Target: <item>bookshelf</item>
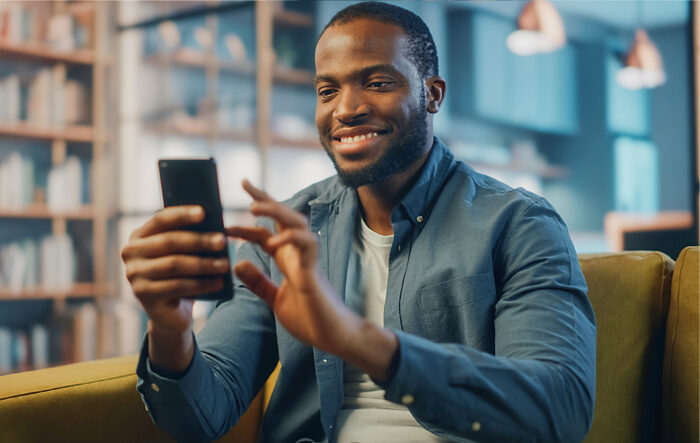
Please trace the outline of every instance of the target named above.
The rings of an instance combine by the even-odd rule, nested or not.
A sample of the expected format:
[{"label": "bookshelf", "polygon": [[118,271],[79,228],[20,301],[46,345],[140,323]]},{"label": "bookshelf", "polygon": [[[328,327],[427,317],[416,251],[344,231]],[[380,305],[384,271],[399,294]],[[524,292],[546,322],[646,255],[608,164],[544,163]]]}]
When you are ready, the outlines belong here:
[{"label": "bookshelf", "polygon": [[[211,2],[201,3],[149,2],[122,2],[119,9],[120,43],[119,61],[122,83],[120,106],[119,151],[120,190],[118,231],[120,244],[155,211],[162,207],[156,159],[171,156],[214,156],[217,160],[226,223],[249,223],[248,198],[239,187],[243,176],[265,188],[276,198],[286,198],[305,186],[333,174],[334,170],[319,142],[314,121],[315,94],[313,88],[314,67],[312,50],[317,36],[316,2]],[[123,344],[119,353],[137,352],[144,322],[141,308],[136,301],[125,278],[120,277],[118,286]]]},{"label": "bookshelf", "polygon": [[[110,185],[113,142],[106,128],[110,121],[106,103],[109,93],[107,84],[113,62],[110,54],[113,5],[109,2],[42,1],[38,2],[3,2],[0,6],[0,108],[0,153],[0,186],[9,190],[0,196],[0,308],[5,313],[0,318],[0,374],[111,355],[110,335],[106,328],[110,314],[106,308],[108,298],[115,293],[114,274],[107,269],[109,252],[115,243],[113,229],[114,199]],[[69,338],[73,345],[64,348],[59,342]],[[22,352],[8,355],[9,348]],[[31,315],[34,310],[43,314]]]}]

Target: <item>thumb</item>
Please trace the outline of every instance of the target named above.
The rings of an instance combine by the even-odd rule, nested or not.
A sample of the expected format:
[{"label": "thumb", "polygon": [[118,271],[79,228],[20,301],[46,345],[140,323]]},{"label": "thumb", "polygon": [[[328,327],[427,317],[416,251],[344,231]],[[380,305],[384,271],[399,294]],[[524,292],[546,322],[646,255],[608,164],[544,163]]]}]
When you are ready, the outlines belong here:
[{"label": "thumb", "polygon": [[235,275],[242,281],[245,286],[271,306],[273,305],[278,288],[271,280],[249,261],[240,261],[234,268]]}]

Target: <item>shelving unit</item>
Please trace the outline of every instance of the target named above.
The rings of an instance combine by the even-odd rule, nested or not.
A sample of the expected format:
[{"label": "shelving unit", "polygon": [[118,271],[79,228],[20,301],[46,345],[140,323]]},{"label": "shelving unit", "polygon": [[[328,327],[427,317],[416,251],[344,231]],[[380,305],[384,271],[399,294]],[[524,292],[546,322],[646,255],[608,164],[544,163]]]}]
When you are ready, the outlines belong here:
[{"label": "shelving unit", "polygon": [[[275,126],[279,111],[273,103],[277,91],[315,100],[313,89],[313,60],[299,58],[291,64],[292,56],[276,53],[276,32],[301,34],[309,41],[315,40],[316,4],[281,2],[218,2],[178,4],[124,2],[120,4],[119,18],[121,50],[118,56],[122,80],[120,118],[120,171],[119,236],[121,245],[126,242],[130,234],[161,206],[156,159],[170,156],[211,155],[217,158],[219,177],[227,222],[248,223],[247,199],[239,185],[243,176],[268,189],[279,173],[271,165],[276,163],[279,169],[296,171],[293,156],[318,156],[323,164],[328,162],[314,131],[287,133]],[[140,344],[143,315],[127,281],[121,276],[118,290],[122,316],[120,320],[120,353],[135,352]],[[313,127],[313,106],[303,106],[306,128]],[[290,7],[307,7],[307,11],[284,9]],[[141,87],[146,77],[150,87]],[[295,108],[287,114],[300,115]],[[286,192],[296,187],[291,183]],[[314,181],[324,177],[308,177]]]},{"label": "shelving unit", "polygon": [[[73,284],[54,286],[43,284],[12,289],[0,284],[0,309],[10,314],[16,302],[48,300],[52,302],[52,317],[68,316],[68,301],[91,304],[97,314],[95,328],[83,330],[83,324],[73,324],[74,328],[83,332],[72,335],[78,342],[73,344],[74,349],[85,348],[83,341],[96,344],[95,349],[60,357],[47,364],[66,363],[85,358],[105,357],[109,355],[108,335],[103,321],[109,314],[105,309],[105,300],[115,293],[115,285],[107,269],[107,257],[113,241],[109,226],[115,212],[110,196],[109,173],[113,166],[109,164],[113,142],[107,128],[107,71],[113,63],[109,48],[111,8],[110,2],[78,2],[56,1],[35,3],[32,8],[51,8],[49,16],[89,17],[87,47],[68,51],[61,51],[42,41],[8,41],[0,39],[0,62],[49,68],[54,81],[64,82],[72,75],[87,89],[89,122],[67,125],[37,124],[22,120],[12,122],[0,121],[0,140],[19,141],[17,151],[23,156],[23,143],[30,143],[33,152],[26,152],[33,162],[37,160],[33,155],[45,145],[52,168],[62,166],[70,155],[76,154],[88,161],[91,169],[89,189],[90,202],[74,209],[59,210],[49,207],[45,190],[42,196],[35,195],[31,203],[18,207],[0,207],[0,223],[16,232],[18,237],[34,238],[38,230],[57,237],[67,235],[80,246],[74,249],[76,268]],[[41,94],[42,99],[48,94],[53,96],[56,83],[52,83],[52,89]],[[16,369],[25,370],[33,367],[21,361]],[[47,25],[38,19],[32,26],[41,27]],[[78,18],[72,18],[73,26],[77,26]],[[49,227],[47,232],[35,226]],[[51,323],[51,319],[44,319],[45,324]],[[51,113],[57,112],[52,104]],[[8,370],[0,366],[0,372]],[[57,262],[48,266],[58,266]]]}]

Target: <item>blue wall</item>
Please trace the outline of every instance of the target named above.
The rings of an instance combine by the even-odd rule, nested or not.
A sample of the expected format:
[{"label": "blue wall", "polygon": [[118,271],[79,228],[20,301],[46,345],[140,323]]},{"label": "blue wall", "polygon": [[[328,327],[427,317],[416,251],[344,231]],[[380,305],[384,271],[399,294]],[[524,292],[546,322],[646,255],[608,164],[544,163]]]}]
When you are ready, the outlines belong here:
[{"label": "blue wall", "polygon": [[692,124],[691,119],[692,94],[688,44],[689,30],[685,26],[656,31],[649,34],[663,57],[667,78],[667,83],[651,92],[651,106],[652,139],[658,150],[660,186],[660,210],[692,210],[692,173],[691,154],[692,146],[690,129]]},{"label": "blue wall", "polygon": [[536,138],[539,148],[551,162],[569,168],[569,177],[564,180],[551,180],[544,183],[543,193],[565,220],[571,231],[602,231],[604,214],[613,208],[613,171],[611,141],[606,122],[605,68],[606,48],[604,42],[583,42],[578,44],[577,70],[579,74],[579,85],[577,92],[579,107],[579,133],[575,136],[558,136],[542,135]]}]

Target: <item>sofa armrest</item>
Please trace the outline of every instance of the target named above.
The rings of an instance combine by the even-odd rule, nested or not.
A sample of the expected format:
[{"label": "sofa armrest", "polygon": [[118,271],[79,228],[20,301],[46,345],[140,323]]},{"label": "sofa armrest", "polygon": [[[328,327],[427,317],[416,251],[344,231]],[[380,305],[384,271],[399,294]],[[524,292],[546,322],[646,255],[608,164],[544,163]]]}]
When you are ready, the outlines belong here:
[{"label": "sofa armrest", "polygon": [[667,323],[663,378],[663,397],[665,421],[665,442],[697,442],[699,438],[699,418],[700,410],[698,397],[700,376],[699,353],[700,283],[700,248],[695,246],[684,248],[677,260],[673,276],[671,291],[671,299]]},{"label": "sofa armrest", "polygon": [[[0,428],[5,441],[143,441],[156,442],[173,440],[153,424],[136,390],[136,378],[135,371],[137,359],[135,355],[74,364],[8,375],[0,377]],[[256,440],[262,412],[262,396],[258,395],[249,409],[236,426],[221,441],[252,442]]]}]

